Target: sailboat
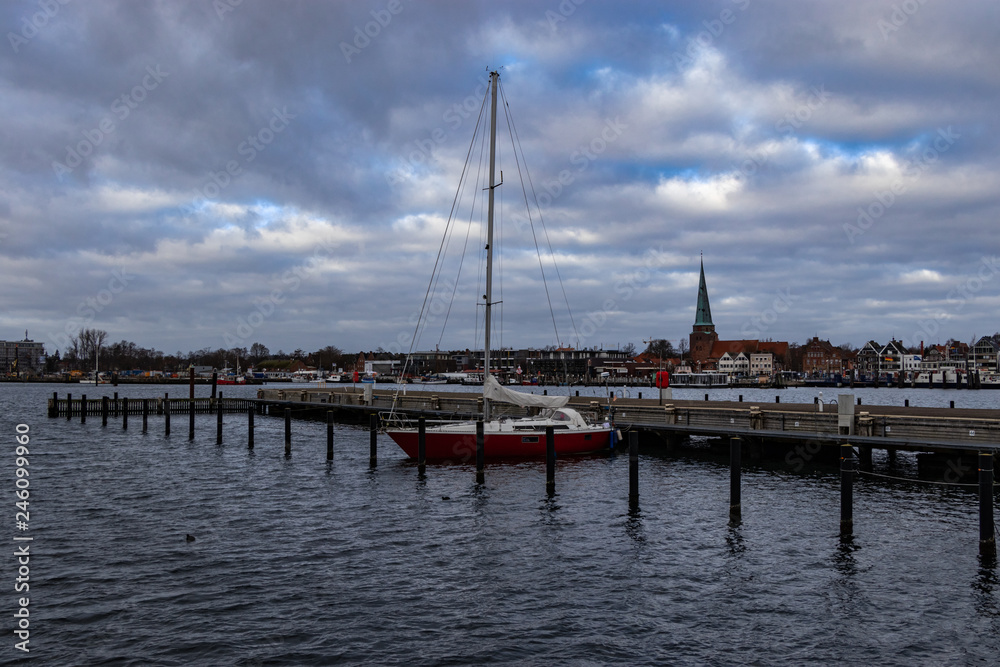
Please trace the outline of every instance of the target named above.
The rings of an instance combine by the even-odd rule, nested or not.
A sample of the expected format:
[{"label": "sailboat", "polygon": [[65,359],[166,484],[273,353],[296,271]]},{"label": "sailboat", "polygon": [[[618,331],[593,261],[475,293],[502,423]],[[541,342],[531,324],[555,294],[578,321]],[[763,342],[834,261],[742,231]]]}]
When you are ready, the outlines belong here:
[{"label": "sailboat", "polygon": [[[553,427],[556,455],[582,454],[607,449],[611,441],[612,426],[608,423],[592,424],[578,411],[568,406],[569,396],[540,396],[518,392],[502,387],[493,375],[491,367],[490,333],[493,302],[494,190],[497,186],[495,176],[498,72],[490,72],[491,91],[489,171],[486,253],[483,394],[483,429],[484,457],[489,458],[526,457],[544,457],[546,453],[546,429]],[[476,454],[477,421],[461,421],[428,426],[425,430],[425,455],[427,459],[466,459]],[[390,427],[385,432],[411,459],[418,456],[418,429],[413,426]],[[504,402],[539,412],[534,416],[517,418],[492,415],[492,402]]]}]

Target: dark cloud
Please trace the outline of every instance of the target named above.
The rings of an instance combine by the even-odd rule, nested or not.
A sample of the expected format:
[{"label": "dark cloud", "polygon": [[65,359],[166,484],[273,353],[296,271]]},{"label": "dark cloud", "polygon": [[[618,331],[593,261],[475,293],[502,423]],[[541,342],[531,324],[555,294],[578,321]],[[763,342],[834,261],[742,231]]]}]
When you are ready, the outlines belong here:
[{"label": "dark cloud", "polygon": [[[650,336],[681,339],[692,326],[699,253],[704,253],[715,318],[723,336],[745,334],[782,294],[790,303],[760,336],[801,342],[812,335],[856,343],[926,330],[929,341],[991,332],[1000,279],[991,258],[997,249],[998,175],[995,126],[998,84],[995,4],[894,2],[794,3],[760,0],[670,3],[512,2],[227,3],[71,2],[46,11],[35,1],[0,6],[8,41],[0,52],[0,243],[7,338],[29,328],[56,349],[58,334],[81,324],[81,311],[112,336],[171,351],[260,340],[273,349],[337,345],[349,350],[401,344],[412,331],[475,124],[489,67],[502,67],[503,86],[538,197],[574,317],[588,345],[637,343]],[[529,228],[521,221],[501,242],[505,252],[505,344],[573,343],[569,315],[558,314],[559,336],[552,329]],[[436,321],[419,345],[473,347],[477,270],[473,251],[444,337]],[[522,196],[509,142],[501,148],[506,214]],[[88,306],[123,269],[130,279],[99,311]]]}]

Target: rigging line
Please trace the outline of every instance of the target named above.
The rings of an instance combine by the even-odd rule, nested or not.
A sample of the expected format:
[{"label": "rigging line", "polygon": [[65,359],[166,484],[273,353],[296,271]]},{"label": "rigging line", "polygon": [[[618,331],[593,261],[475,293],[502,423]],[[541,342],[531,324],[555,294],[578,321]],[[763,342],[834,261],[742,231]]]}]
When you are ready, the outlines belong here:
[{"label": "rigging line", "polygon": [[[475,143],[475,136],[478,132],[479,121],[477,122],[476,130],[470,143],[466,158],[449,214],[445,229],[424,298],[414,327],[414,331],[404,363],[401,375],[405,375],[406,371],[412,360],[412,354],[420,333],[424,313],[427,307],[429,297],[437,275],[438,267],[442,260],[442,255],[446,247],[446,244],[460,193],[462,190],[468,164],[468,159]],[[393,413],[399,390],[397,388],[389,415]],[[486,95],[484,95],[482,107],[485,107]]]},{"label": "rigging line", "polygon": [[955,483],[940,481],[928,480],[924,480],[913,478],[907,478],[887,475],[859,470],[855,470],[859,474],[874,477],[921,484],[964,487],[979,487],[978,483]]},{"label": "rigging line", "polygon": [[[475,209],[476,199],[478,192],[473,189],[472,202],[463,251],[460,255],[458,270],[452,289],[451,297],[448,304],[443,321],[439,338],[437,342],[438,346],[442,342],[451,311],[457,292],[458,286],[460,282],[465,258],[467,254],[469,241],[471,237],[472,221]],[[482,175],[482,158],[484,150],[483,142],[480,142],[480,151],[479,166],[476,178],[474,183],[480,183]],[[480,126],[485,127],[485,123],[482,123],[485,106],[485,99],[484,101],[480,117],[477,121],[473,142],[475,142],[478,135]]]},{"label": "rigging line", "polygon": [[[581,344],[579,334],[561,275],[553,248],[544,223],[544,218],[541,211],[527,164],[525,159],[525,170],[535,203],[543,233],[552,258],[553,264],[571,323],[572,329],[578,345]],[[521,155],[523,158],[523,148],[521,148],[519,136],[516,129],[516,125],[511,114],[507,113],[508,120],[511,127],[512,141],[516,136],[517,147],[521,149]],[[504,95],[505,109],[509,111],[505,96]],[[526,207],[527,205],[527,194],[525,193]],[[530,209],[529,210],[529,222],[531,222]],[[534,229],[532,223],[532,232],[534,237]],[[515,158],[518,156],[515,150]]]}]

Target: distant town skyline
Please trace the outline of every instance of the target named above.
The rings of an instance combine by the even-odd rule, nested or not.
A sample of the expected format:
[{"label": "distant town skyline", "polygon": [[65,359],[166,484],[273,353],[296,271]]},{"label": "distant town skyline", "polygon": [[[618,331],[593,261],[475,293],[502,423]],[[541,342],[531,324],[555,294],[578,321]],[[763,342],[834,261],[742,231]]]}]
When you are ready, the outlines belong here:
[{"label": "distant town skyline", "polygon": [[[835,344],[898,340],[909,346],[975,339],[1000,330],[1000,153],[997,132],[1000,80],[995,3],[977,0],[954,5],[873,0],[815,3],[721,0],[672,2],[303,2],[143,3],[97,0],[85,3],[9,2],[0,6],[7,39],[0,53],[6,139],[0,147],[0,333],[15,341],[26,330],[53,352],[84,327],[169,353],[265,344],[271,349],[408,350],[492,69],[497,69],[525,163],[514,163],[510,140],[499,147],[504,186],[496,188],[507,225],[497,244],[503,267],[501,346],[617,348],[657,337],[680,343],[691,331],[702,255],[712,294],[714,323],[721,337],[804,343],[816,335]],[[415,350],[480,348],[477,228],[463,227],[453,243],[470,251],[461,279],[436,290],[437,320],[413,345]],[[512,212],[524,198],[517,172],[527,169],[542,215],[529,222]],[[535,247],[540,248],[551,298],[546,298]]]}]

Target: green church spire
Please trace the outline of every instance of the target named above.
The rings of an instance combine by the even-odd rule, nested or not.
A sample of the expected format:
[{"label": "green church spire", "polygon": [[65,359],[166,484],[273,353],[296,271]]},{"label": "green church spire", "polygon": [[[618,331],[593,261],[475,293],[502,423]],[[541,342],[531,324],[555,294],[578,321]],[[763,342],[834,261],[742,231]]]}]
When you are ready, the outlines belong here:
[{"label": "green church spire", "polygon": [[697,300],[696,315],[695,326],[713,326],[704,269],[703,257],[701,261],[700,279]]}]

